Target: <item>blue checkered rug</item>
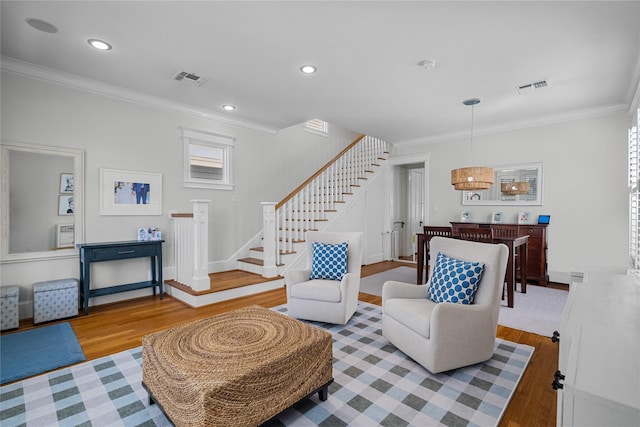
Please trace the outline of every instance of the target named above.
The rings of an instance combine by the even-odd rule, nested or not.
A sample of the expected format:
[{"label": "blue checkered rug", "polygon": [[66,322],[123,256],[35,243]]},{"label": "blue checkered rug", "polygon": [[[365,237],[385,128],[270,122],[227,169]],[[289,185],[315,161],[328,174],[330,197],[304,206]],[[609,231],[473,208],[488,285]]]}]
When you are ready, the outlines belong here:
[{"label": "blue checkered rug", "polygon": [[[321,403],[316,395],[295,405],[268,422],[264,426],[430,426],[435,425],[458,426],[488,426],[497,425],[533,353],[533,347],[497,339],[494,357],[486,362],[465,368],[434,375],[415,363],[381,336],[381,307],[361,302],[355,315],[346,326],[312,323],[331,332],[334,339],[334,382],[329,389],[329,398]],[[0,423],[3,427],[20,426],[171,426],[157,405],[148,405],[148,397],[141,385],[141,347],[35,377],[0,388]],[[275,309],[286,314],[286,305]]]}]

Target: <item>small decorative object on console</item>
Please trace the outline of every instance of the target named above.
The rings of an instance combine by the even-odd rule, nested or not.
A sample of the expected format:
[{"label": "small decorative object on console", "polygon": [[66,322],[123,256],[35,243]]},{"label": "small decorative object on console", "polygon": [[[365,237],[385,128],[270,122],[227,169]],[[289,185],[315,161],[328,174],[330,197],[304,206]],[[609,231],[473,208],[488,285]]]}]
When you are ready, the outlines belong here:
[{"label": "small decorative object on console", "polygon": [[539,215],[538,218],[538,224],[549,224],[550,222],[550,215]]},{"label": "small decorative object on console", "polygon": [[153,227],[146,228],[138,228],[137,235],[137,241],[155,241],[162,240],[162,235],[161,231],[157,228]]},{"label": "small decorative object on console", "polygon": [[520,212],[518,216],[518,224],[527,224],[529,221],[530,213],[528,212]]}]

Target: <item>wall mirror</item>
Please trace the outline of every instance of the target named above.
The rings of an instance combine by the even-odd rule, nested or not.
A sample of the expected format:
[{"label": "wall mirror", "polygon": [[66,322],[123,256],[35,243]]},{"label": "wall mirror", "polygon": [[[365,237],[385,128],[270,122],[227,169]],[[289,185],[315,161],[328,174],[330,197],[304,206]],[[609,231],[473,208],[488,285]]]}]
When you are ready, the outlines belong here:
[{"label": "wall mirror", "polygon": [[8,142],[2,141],[0,147],[0,161],[2,169],[0,177],[0,195],[2,203],[0,217],[2,240],[0,251],[0,262],[14,262],[43,259],[77,256],[76,243],[83,243],[84,217],[84,188],[84,156],[82,150]]},{"label": "wall mirror", "polygon": [[[543,179],[543,163],[530,163],[528,164],[503,165],[494,167],[494,183],[488,190],[474,190],[462,192],[462,205],[542,205]],[[523,194],[512,194],[506,189],[519,185],[518,183],[526,183],[527,188],[527,192]]]}]

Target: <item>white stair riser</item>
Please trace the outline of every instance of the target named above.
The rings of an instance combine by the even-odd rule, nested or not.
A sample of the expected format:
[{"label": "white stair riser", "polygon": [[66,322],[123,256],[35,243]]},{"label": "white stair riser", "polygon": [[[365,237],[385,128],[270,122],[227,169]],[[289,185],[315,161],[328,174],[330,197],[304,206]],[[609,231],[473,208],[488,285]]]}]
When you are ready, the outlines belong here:
[{"label": "white stair riser", "polygon": [[259,259],[263,259],[263,251],[255,250],[250,250],[250,254],[249,257]]},{"label": "white stair riser", "polygon": [[245,271],[256,274],[262,275],[262,266],[257,265],[240,261],[238,261],[238,269],[244,271]]}]

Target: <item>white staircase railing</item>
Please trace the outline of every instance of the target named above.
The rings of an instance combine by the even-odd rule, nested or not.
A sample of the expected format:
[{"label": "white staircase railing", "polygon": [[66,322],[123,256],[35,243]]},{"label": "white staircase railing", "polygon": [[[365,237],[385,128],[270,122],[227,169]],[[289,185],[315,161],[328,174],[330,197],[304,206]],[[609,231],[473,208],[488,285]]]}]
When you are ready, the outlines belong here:
[{"label": "white staircase railing", "polygon": [[290,194],[277,204],[263,203],[264,230],[263,241],[263,277],[272,277],[277,275],[277,265],[281,264],[282,256],[294,252],[294,244],[304,241],[306,231],[318,229],[318,222],[327,220],[327,213],[336,210],[336,205],[344,202],[344,196],[351,193],[354,187],[359,186],[361,180],[366,179],[367,173],[373,172],[372,167],[378,165],[380,160],[385,159],[388,153],[386,141],[373,137],[361,135],[333,159]]}]

